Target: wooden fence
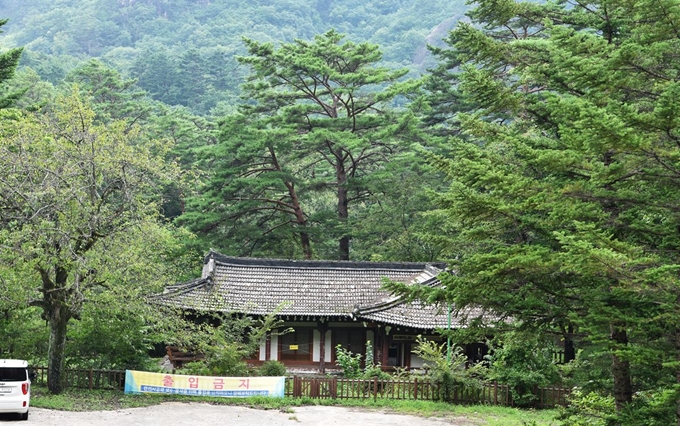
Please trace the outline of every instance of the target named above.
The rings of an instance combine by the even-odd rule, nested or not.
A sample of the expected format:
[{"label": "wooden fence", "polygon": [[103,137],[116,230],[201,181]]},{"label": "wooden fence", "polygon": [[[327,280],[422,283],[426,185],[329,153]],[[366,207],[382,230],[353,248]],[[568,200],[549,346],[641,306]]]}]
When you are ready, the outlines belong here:
[{"label": "wooden fence", "polygon": [[[415,378],[411,380],[379,380],[375,378],[371,380],[347,379],[332,377],[321,378],[315,377],[294,376],[286,381],[285,395],[292,398],[305,397],[317,399],[381,399],[446,401],[457,404],[481,404],[514,406],[509,386],[496,383],[484,384],[478,387],[455,387],[450,395],[444,395],[444,390],[440,383],[427,380]],[[554,387],[539,387],[534,390],[536,397],[534,408],[552,408],[559,405],[566,405],[570,390]]]},{"label": "wooden fence", "polygon": [[[446,401],[457,404],[484,404],[510,406],[514,406],[509,386],[496,383],[484,384],[479,387],[456,387],[450,395],[444,395],[444,390],[440,383],[421,378],[408,379],[380,380],[376,378],[371,380],[349,379],[334,377],[293,376],[286,379],[285,396],[296,398],[306,397],[316,399],[378,399]],[[124,390],[125,370],[76,369],[65,369],[65,383],[67,387],[120,390]],[[559,405],[566,405],[570,390],[556,387],[539,387],[534,390],[536,397],[535,408],[552,408]],[[47,384],[47,367],[32,367],[37,376],[34,382],[38,384]]]},{"label": "wooden fence", "polygon": [[[65,386],[69,387],[93,389],[101,389],[124,390],[125,380],[125,370],[119,370],[83,369],[65,369],[64,374]],[[36,374],[35,384],[47,384],[47,367],[30,367]]]}]

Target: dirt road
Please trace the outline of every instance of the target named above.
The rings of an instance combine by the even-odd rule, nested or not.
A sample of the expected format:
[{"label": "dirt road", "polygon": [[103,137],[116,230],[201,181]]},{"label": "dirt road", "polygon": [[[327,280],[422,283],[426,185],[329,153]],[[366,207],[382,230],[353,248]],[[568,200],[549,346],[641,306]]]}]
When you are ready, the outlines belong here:
[{"label": "dirt road", "polygon": [[[314,406],[296,407],[286,411],[276,410],[261,410],[235,406],[223,406],[198,403],[176,403],[172,402],[149,407],[109,411],[85,412],[70,412],[31,408],[28,422],[11,421],[16,424],[48,426],[98,426],[103,425],[140,426],[163,425],[182,426],[227,425],[250,426],[373,426],[380,424],[394,426],[475,426],[475,424],[463,418],[452,418],[448,419],[434,418],[425,419],[420,417],[369,410],[341,407]],[[2,416],[0,423],[10,422],[9,418]]]}]

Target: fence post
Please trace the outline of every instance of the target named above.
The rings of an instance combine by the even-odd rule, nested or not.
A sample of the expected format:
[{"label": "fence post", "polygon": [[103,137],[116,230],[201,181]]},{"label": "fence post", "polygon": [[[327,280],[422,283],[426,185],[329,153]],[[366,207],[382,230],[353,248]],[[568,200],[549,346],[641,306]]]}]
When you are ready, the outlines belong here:
[{"label": "fence post", "polygon": [[535,403],[535,408],[542,408],[542,398],[543,396],[541,391],[538,386],[539,385],[534,385],[534,389],[533,390],[535,398],[536,396]]},{"label": "fence post", "polygon": [[555,399],[555,405],[564,405],[562,402],[563,396],[562,392],[562,388],[561,387],[557,389],[557,395]]},{"label": "fence post", "polygon": [[93,371],[92,367],[90,367],[89,374],[89,381],[88,386],[89,390],[92,390],[93,388]]},{"label": "fence post", "polygon": [[373,393],[374,401],[378,400],[377,399],[377,377],[374,376],[373,383],[374,384],[373,389]]},{"label": "fence post", "polygon": [[414,379],[414,400],[417,400],[418,398],[418,379],[416,376]]}]

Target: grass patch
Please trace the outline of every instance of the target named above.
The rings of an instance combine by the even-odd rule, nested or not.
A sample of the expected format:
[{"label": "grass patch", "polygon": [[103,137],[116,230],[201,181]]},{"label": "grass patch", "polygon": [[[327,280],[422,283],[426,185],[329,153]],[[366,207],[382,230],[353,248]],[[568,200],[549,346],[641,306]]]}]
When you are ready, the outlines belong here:
[{"label": "grass patch", "polygon": [[141,407],[155,405],[168,401],[186,401],[186,399],[182,399],[172,395],[143,395],[142,399],[134,395],[126,395],[120,391],[106,390],[90,390],[69,388],[59,395],[54,395],[49,393],[46,386],[31,385],[31,406],[36,407],[56,410],[71,411],[106,411],[127,408]]},{"label": "grass patch", "polygon": [[478,426],[555,426],[559,423],[554,420],[558,410],[522,410],[514,408],[483,405],[464,406],[439,402],[406,400],[408,401],[381,399],[375,400],[326,400],[303,398],[270,398],[262,397],[240,398],[191,397],[177,395],[158,395],[154,394],[126,395],[120,391],[106,390],[67,389],[60,395],[49,394],[45,386],[35,385],[31,387],[32,393],[31,403],[33,407],[70,411],[101,411],[150,406],[166,402],[201,402],[218,405],[238,405],[261,409],[275,409],[295,415],[295,407],[313,405],[356,407],[368,409],[379,409],[391,412],[425,417],[464,418]]},{"label": "grass patch", "polygon": [[325,400],[301,398],[299,399],[287,399],[282,401],[293,406],[314,405],[328,405],[352,407],[359,407],[369,409],[380,409],[386,411],[423,417],[442,417],[447,418],[462,417],[481,426],[557,426],[558,422],[554,420],[559,410],[534,410],[488,405],[458,405],[441,402],[405,400],[397,400],[379,399],[375,401],[371,399],[363,400]]}]

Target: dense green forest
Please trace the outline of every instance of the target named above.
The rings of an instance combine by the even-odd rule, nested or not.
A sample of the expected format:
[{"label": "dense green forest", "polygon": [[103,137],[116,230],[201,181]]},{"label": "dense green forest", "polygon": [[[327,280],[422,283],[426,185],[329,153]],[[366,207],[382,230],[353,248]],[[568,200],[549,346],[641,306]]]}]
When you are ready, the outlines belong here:
[{"label": "dense green forest", "polygon": [[237,100],[239,88],[246,71],[236,63],[234,55],[245,53],[242,37],[264,42],[290,42],[297,38],[307,39],[333,28],[354,41],[369,41],[382,46],[385,66],[409,68],[415,75],[425,71],[429,64],[426,43],[438,44],[466,10],[465,1],[352,1],[316,0],[312,2],[296,1],[261,1],[245,2],[229,0],[100,0],[47,2],[39,0],[10,0],[0,3],[0,16],[9,19],[1,43],[10,47],[23,46],[25,50],[21,63],[31,67],[45,80],[55,84],[89,58],[98,58],[105,64],[138,81],[138,85],[153,98],[170,105],[184,105],[196,113],[205,115],[222,102],[232,106]]},{"label": "dense green forest", "polygon": [[[348,260],[446,261],[455,273],[442,276],[443,288],[385,283],[394,293],[450,307],[470,326],[445,333],[457,343],[486,340],[491,355],[470,380],[497,380],[511,385],[514,402],[531,407],[533,386],[552,384],[573,387],[572,405],[561,413],[562,425],[680,425],[680,213],[680,36],[680,5],[674,0],[563,2],[478,1],[469,7],[457,2],[348,1],[320,0],[309,5],[294,1],[254,2],[167,0],[5,1],[0,7],[0,81],[0,351],[49,365],[50,391],[61,393],[64,367],[153,368],[148,353],[160,341],[188,347],[207,341],[239,346],[217,333],[145,302],[167,284],[196,277],[200,256],[211,248],[229,255]],[[443,357],[438,364],[450,381],[459,371]],[[491,317],[464,318],[468,307],[483,308]],[[245,320],[228,329],[232,338],[250,326]],[[550,355],[559,348],[568,362],[557,366]]]}]

